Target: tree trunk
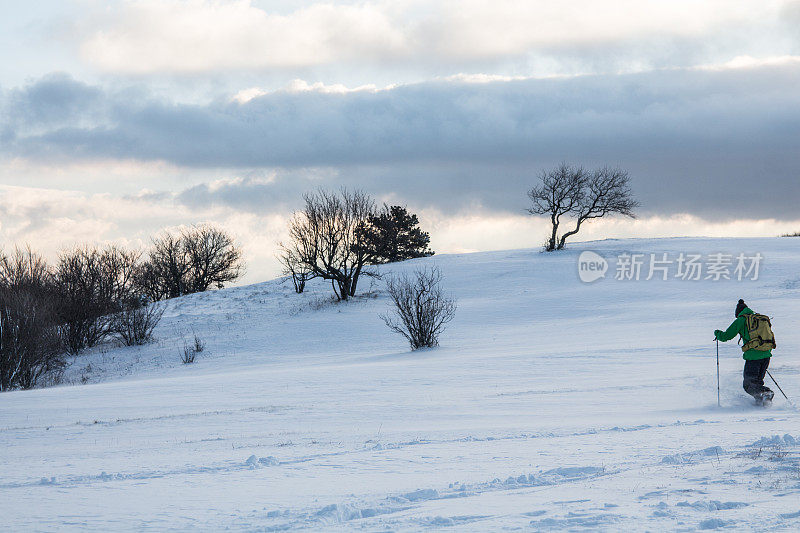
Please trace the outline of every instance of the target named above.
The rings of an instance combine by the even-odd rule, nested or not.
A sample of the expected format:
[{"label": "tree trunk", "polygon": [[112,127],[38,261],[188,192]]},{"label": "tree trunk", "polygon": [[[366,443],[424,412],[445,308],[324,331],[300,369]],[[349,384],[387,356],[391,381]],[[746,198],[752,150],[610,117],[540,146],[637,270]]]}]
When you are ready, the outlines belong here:
[{"label": "tree trunk", "polygon": [[552,251],[556,249],[557,229],[558,231],[559,222],[554,218],[556,217],[551,217],[552,231],[546,251]]},{"label": "tree trunk", "polygon": [[340,281],[336,281],[339,287],[339,291],[338,296],[341,301],[347,301],[350,296],[350,279],[346,278]]},{"label": "tree trunk", "polygon": [[583,220],[579,218],[577,222],[574,230],[567,232],[562,235],[558,245],[557,249],[560,250],[564,248],[566,239],[569,237],[578,233],[580,226]]},{"label": "tree trunk", "polygon": [[350,284],[350,288],[349,292],[350,296],[355,296],[356,291],[359,277],[361,272],[361,267],[357,267],[353,274],[352,280]]}]

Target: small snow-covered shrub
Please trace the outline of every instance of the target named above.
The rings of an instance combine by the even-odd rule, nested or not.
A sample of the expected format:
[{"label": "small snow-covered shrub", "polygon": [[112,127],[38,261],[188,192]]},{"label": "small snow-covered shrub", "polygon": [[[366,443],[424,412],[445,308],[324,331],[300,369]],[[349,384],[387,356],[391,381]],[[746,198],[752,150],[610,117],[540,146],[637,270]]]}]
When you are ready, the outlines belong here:
[{"label": "small snow-covered shrub", "polygon": [[393,303],[392,313],[381,316],[386,325],[393,331],[402,335],[407,339],[413,350],[426,347],[438,346],[438,337],[445,327],[454,317],[456,306],[455,300],[445,295],[441,287],[442,274],[436,267],[419,270],[410,275],[405,274],[391,279],[387,282],[387,290]]},{"label": "small snow-covered shrub", "polygon": [[188,343],[184,340],[184,345],[181,354],[181,360],[183,364],[190,364],[194,362],[197,354],[203,352],[205,348],[205,343],[195,333],[192,345]]},{"label": "small snow-covered shrub", "polygon": [[185,344],[181,353],[181,362],[184,364],[190,364],[194,362],[196,357],[196,351],[190,346]]},{"label": "small snow-covered shrub", "polygon": [[204,351],[205,347],[205,342],[200,339],[195,333],[194,338],[194,344],[193,349],[195,353],[200,353]]},{"label": "small snow-covered shrub", "polygon": [[119,338],[124,345],[129,346],[143,345],[149,343],[152,339],[153,331],[160,321],[166,306],[156,303],[148,305],[142,305],[139,301],[131,304],[115,315],[112,324],[112,330]]}]

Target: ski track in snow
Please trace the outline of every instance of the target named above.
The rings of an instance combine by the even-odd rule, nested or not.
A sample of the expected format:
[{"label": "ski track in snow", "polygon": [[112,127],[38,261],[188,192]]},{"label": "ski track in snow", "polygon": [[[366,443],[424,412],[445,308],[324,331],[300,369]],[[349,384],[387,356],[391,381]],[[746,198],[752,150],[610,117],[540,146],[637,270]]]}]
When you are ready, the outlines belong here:
[{"label": "ski track in snow", "polygon": [[[313,284],[306,294],[297,295],[279,281],[194,295],[169,302],[154,345],[134,348],[100,347],[76,358],[65,376],[68,385],[0,395],[0,511],[9,530],[221,530],[270,531],[293,530],[645,530],[800,530],[800,416],[780,395],[770,408],[756,408],[741,390],[741,357],[734,343],[720,344],[723,407],[716,407],[716,365],[709,331],[727,326],[738,297],[772,316],[779,344],[771,369],[789,395],[800,390],[800,363],[794,353],[800,337],[793,326],[798,300],[796,266],[800,261],[800,239],[655,239],[585,243],[555,256],[526,250],[444,256],[381,267],[394,273],[433,261],[444,271],[446,288],[459,298],[459,310],[439,349],[412,353],[376,318],[388,305],[378,283],[364,287],[366,296],[344,305],[331,302],[325,284]],[[577,281],[575,258],[585,248],[611,257],[620,252],[761,252],[766,258],[758,282],[623,282],[607,279],[588,286]],[[196,333],[208,346],[194,365],[180,365],[178,352]]]}]

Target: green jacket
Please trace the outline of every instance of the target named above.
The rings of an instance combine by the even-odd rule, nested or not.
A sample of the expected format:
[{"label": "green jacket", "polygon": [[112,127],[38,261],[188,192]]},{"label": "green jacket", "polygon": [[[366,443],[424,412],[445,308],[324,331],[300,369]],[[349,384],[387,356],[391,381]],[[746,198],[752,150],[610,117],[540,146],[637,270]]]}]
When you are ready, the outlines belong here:
[{"label": "green jacket", "polygon": [[[740,335],[745,343],[751,340],[747,329],[745,315],[754,313],[750,308],[745,307],[729,327],[725,331],[715,330],[714,334],[716,339],[725,342],[734,338],[737,334]],[[771,351],[762,351],[751,349],[743,353],[744,360],[758,360],[768,358],[772,356]]]}]

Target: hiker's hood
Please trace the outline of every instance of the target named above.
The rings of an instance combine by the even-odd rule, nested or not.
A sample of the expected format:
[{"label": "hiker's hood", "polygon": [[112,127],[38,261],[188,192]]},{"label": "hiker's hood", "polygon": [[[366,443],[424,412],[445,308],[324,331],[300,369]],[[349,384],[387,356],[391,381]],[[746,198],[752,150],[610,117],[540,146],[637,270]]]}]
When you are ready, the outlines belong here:
[{"label": "hiker's hood", "polygon": [[749,307],[745,307],[737,316],[737,317],[749,314],[754,314],[754,313]]}]

